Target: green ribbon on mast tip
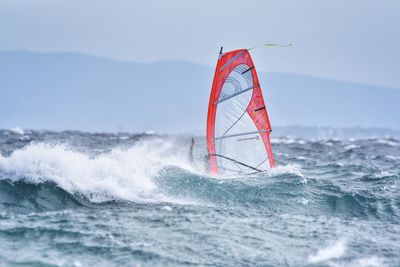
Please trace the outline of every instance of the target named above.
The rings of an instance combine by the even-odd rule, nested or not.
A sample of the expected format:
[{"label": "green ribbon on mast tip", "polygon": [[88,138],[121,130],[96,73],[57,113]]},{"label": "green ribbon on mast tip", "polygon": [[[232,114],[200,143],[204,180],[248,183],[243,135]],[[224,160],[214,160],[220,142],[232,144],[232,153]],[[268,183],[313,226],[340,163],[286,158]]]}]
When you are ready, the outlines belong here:
[{"label": "green ribbon on mast tip", "polygon": [[264,44],[257,46],[247,49],[248,50],[250,51],[251,50],[262,47],[290,47],[294,45],[290,44],[279,44],[271,43],[267,43],[265,44]]}]

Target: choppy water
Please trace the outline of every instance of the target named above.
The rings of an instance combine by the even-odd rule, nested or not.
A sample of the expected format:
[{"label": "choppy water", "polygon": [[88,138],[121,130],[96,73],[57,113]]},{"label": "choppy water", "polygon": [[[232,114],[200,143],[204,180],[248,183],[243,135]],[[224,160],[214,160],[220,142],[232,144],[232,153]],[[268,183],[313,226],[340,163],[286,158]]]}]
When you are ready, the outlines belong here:
[{"label": "choppy water", "polygon": [[76,132],[51,133],[45,132],[0,131],[0,266],[318,266],[400,266],[400,140],[388,138],[311,140],[287,138],[273,139],[273,145],[278,167],[264,174],[239,177],[210,177],[190,165],[188,155],[189,137],[116,134],[88,134]]}]

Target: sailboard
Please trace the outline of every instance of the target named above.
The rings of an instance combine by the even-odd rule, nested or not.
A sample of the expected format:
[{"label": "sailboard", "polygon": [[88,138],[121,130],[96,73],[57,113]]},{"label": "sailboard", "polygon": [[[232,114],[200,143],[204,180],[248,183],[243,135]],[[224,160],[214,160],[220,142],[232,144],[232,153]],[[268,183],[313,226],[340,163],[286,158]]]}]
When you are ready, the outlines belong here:
[{"label": "sailboard", "polygon": [[246,48],[223,53],[221,48],[215,71],[210,97],[208,110],[206,140],[210,166],[210,172],[215,175],[226,171],[230,171],[243,173],[260,172],[275,166],[275,163],[270,140],[270,135],[272,130],[259,81],[255,67],[249,52]]}]

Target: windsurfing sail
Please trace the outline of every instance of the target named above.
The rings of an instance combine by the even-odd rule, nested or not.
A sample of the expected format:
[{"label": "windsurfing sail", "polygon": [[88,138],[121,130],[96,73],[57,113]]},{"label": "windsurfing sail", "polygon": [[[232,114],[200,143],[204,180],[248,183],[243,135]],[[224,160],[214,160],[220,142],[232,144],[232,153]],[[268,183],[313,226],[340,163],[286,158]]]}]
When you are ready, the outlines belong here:
[{"label": "windsurfing sail", "polygon": [[222,53],[222,47],[220,53],[216,67],[210,98],[208,111],[206,139],[209,156],[211,174],[217,174],[221,171],[231,171],[247,173],[257,171],[265,171],[268,167],[273,168],[275,164],[270,139],[271,127],[256,70],[249,52],[247,49],[243,49]]}]

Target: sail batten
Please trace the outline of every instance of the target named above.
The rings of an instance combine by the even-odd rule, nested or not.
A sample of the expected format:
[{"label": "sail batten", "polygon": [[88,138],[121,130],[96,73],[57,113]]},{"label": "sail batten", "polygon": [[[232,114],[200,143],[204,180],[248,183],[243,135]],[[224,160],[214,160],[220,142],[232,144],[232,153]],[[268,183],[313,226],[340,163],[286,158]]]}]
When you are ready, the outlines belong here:
[{"label": "sail batten", "polygon": [[254,168],[264,170],[268,167],[267,160],[270,168],[275,166],[270,140],[271,127],[256,70],[248,50],[243,49],[233,51],[224,53],[219,56],[215,72],[210,98],[207,122],[207,147],[210,158],[210,170],[212,174],[218,174],[220,170],[235,170],[241,173],[248,171],[254,171]]},{"label": "sail batten", "polygon": [[260,133],[262,133],[271,132],[267,130],[262,130],[260,131],[256,131],[240,133],[236,134],[226,135],[214,138],[216,139],[214,140],[220,140],[220,139],[236,137],[241,136],[250,135]]},{"label": "sail batten", "polygon": [[240,91],[229,96],[221,99],[217,102],[218,104],[232,98],[245,92],[253,89],[259,85],[255,85],[250,87],[249,87]]}]

